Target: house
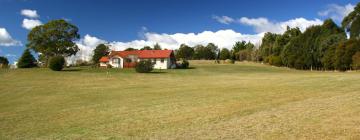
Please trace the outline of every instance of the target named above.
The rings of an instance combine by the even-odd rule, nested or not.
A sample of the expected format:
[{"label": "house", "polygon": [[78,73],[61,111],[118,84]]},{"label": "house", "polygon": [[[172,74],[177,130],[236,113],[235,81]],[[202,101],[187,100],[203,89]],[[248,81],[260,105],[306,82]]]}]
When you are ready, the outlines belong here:
[{"label": "house", "polygon": [[106,67],[110,65],[114,68],[130,68],[135,67],[136,63],[140,61],[141,60],[151,60],[154,64],[154,69],[164,69],[175,68],[176,66],[176,61],[173,50],[134,50],[132,51],[111,51],[109,55],[101,58],[99,61],[100,61],[100,66],[102,67]]}]

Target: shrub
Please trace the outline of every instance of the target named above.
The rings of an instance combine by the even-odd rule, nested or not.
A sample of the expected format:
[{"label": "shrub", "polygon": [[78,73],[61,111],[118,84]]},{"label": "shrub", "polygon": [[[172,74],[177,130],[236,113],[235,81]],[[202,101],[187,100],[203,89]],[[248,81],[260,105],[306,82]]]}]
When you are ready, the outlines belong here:
[{"label": "shrub", "polygon": [[189,66],[189,62],[186,60],[181,60],[183,61],[179,64],[178,64],[177,68],[182,69],[187,69]]},{"label": "shrub", "polygon": [[269,56],[269,59],[268,60],[270,65],[278,66],[282,66],[282,61],[280,57],[278,56]]},{"label": "shrub", "polygon": [[234,60],[230,59],[226,59],[225,62],[227,64],[234,64],[236,62]]},{"label": "shrub", "polygon": [[60,71],[64,68],[65,62],[65,61],[64,57],[60,56],[57,56],[53,57],[50,59],[49,66],[50,69],[56,71]]},{"label": "shrub", "polygon": [[135,68],[136,72],[141,73],[148,73],[152,71],[153,70],[153,66],[154,64],[149,60],[142,60],[137,63]]}]

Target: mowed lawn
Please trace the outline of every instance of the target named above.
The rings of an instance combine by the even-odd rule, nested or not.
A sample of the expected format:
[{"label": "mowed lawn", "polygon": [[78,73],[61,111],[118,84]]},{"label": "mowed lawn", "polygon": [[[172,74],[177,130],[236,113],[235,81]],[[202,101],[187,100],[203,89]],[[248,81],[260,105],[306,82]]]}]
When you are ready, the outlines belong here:
[{"label": "mowed lawn", "polygon": [[221,64],[213,64],[213,61],[193,61],[189,63],[195,68],[184,70],[163,70],[148,74],[135,73],[133,69],[106,69],[74,68],[61,72],[54,72],[47,69],[30,69],[0,70],[0,139],[360,139],[360,72],[334,72],[300,71],[253,63]]}]

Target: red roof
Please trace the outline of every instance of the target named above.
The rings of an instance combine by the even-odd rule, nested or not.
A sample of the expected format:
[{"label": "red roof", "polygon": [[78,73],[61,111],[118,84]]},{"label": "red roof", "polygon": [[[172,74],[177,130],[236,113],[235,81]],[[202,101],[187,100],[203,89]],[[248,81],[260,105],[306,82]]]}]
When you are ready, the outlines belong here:
[{"label": "red roof", "polygon": [[103,56],[105,57],[100,57],[102,58],[98,61],[101,62],[108,62],[109,61],[109,57]]},{"label": "red roof", "polygon": [[129,55],[137,55],[138,58],[169,58],[171,56],[172,50],[135,50],[131,51],[112,51],[110,54],[110,56],[114,56],[117,55],[124,58],[128,56]]}]

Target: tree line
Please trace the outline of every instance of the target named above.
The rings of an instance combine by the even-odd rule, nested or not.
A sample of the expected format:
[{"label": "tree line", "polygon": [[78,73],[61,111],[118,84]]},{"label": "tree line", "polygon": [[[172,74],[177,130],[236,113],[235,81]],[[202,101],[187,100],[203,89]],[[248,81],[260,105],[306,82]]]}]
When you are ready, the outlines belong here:
[{"label": "tree line", "polygon": [[[293,28],[287,27],[287,30],[283,34],[265,33],[261,44],[258,48],[252,43],[243,41],[241,42],[236,42],[231,50],[224,48],[220,50],[212,43],[206,46],[199,45],[192,47],[182,44],[176,52],[177,58],[186,59],[214,59],[223,60],[228,59],[242,61],[246,60],[265,63],[276,66],[281,66],[304,70],[335,70],[344,71],[354,69],[360,69],[360,4],[359,2],[352,12],[343,19],[341,27],[340,27],[331,19],[325,20],[322,25],[315,25],[308,28],[302,33],[299,28]],[[349,33],[349,38],[347,37],[347,33]]]}]

